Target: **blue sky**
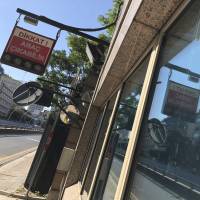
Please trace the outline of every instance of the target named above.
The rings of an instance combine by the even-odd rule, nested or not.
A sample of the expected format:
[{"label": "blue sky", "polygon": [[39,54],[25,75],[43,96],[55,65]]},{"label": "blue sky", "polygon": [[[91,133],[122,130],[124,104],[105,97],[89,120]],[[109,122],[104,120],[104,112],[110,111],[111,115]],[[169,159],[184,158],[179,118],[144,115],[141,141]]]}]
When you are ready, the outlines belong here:
[{"label": "blue sky", "polygon": [[[112,0],[72,0],[74,1],[60,0],[57,1],[53,0],[16,0],[2,0],[0,3],[1,12],[0,13],[0,56],[3,51],[8,40],[18,15],[15,9],[20,8],[32,12],[39,15],[43,15],[50,18],[63,23],[69,25],[80,27],[88,27],[93,28],[101,26],[97,20],[98,16],[106,13],[108,9],[112,8]],[[23,15],[18,25],[20,26],[49,37],[55,38],[58,29],[40,22],[37,27],[32,26],[23,22]],[[29,80],[33,80],[37,77],[30,73],[4,65],[3,66],[5,72],[16,79],[25,82]],[[67,50],[66,39],[67,33],[63,31],[54,49],[63,49]],[[93,35],[97,35],[97,33],[92,33]]]}]

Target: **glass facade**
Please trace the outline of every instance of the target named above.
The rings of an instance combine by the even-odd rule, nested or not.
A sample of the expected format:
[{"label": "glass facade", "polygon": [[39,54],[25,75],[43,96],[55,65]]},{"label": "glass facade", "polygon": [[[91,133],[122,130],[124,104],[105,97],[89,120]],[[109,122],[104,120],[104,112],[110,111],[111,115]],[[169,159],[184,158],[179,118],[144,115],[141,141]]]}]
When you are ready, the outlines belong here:
[{"label": "glass facade", "polygon": [[[93,152],[91,156],[91,160],[88,167],[88,171],[84,184],[84,189],[86,192],[90,192],[89,191],[91,184],[95,171],[95,170],[99,156],[103,143],[106,131],[107,130],[110,118],[110,117],[112,113],[116,98],[117,94],[114,94],[108,103],[108,106],[106,106],[105,114],[101,117],[103,117],[101,124],[100,123],[98,128],[97,126],[97,134],[95,139],[93,142],[93,146],[90,150],[89,153],[92,153],[90,152],[93,148]],[[96,139],[96,143],[95,141]]]},{"label": "glass facade", "polygon": [[125,154],[127,147],[133,123],[142,88],[146,72],[149,59],[149,55],[135,72],[131,76],[126,82],[120,99],[118,104],[117,111],[116,116],[115,114],[114,122],[111,129],[109,139],[103,159],[96,183],[94,191],[93,198],[91,199],[98,200],[113,200],[117,186],[122,167],[124,159]]},{"label": "glass facade", "polygon": [[200,91],[200,61],[199,57],[200,53],[200,1],[196,0],[187,8],[176,22],[171,27],[166,34],[162,45],[151,91],[151,95],[148,100],[148,106],[147,111],[144,117],[137,146],[135,159],[132,168],[125,200],[171,200],[184,199],[191,200],[200,199],[200,103],[199,99]]}]

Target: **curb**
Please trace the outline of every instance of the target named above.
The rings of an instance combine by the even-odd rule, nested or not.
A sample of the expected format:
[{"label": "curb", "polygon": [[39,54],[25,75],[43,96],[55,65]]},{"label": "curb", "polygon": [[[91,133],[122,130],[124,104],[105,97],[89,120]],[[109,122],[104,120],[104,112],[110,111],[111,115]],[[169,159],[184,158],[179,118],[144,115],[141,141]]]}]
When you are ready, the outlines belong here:
[{"label": "curb", "polygon": [[37,130],[31,129],[25,129],[17,128],[19,129],[6,128],[2,128],[0,127],[1,134],[24,134],[25,131],[27,134],[43,134],[44,131]]},{"label": "curb", "polygon": [[0,127],[0,130],[15,130],[13,131],[18,130],[29,131],[42,132],[45,130],[37,129],[32,128],[32,129],[25,128],[11,127]]},{"label": "curb", "polygon": [[36,151],[37,147],[32,147],[34,148],[31,148],[27,150],[20,152],[10,156],[8,156],[0,160],[0,167],[1,167],[13,161],[26,155],[35,151]]},{"label": "curb", "polygon": [[[22,199],[26,199],[26,196],[25,195],[21,195],[16,193],[10,193],[3,191],[0,190],[0,194],[4,196],[16,198]],[[40,197],[28,197],[28,200],[46,200],[46,198]]]},{"label": "curb", "polygon": [[[0,167],[4,166],[5,165],[22,157],[27,155],[28,154],[33,152],[36,151],[37,147],[34,147],[29,149],[18,153],[7,157],[0,160]],[[27,195],[22,194],[6,192],[7,191],[0,190],[0,195],[1,195],[13,198],[23,199],[27,199],[26,196]],[[46,200],[46,198],[42,197],[28,197],[28,200]]]}]

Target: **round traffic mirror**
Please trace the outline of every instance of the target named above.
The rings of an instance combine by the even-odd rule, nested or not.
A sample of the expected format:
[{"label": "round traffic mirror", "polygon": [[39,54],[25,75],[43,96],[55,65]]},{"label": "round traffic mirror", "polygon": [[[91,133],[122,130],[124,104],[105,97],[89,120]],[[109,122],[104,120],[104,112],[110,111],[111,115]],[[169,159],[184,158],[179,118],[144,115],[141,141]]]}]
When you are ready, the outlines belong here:
[{"label": "round traffic mirror", "polygon": [[28,82],[18,87],[13,94],[13,100],[17,105],[22,106],[28,106],[28,105],[36,103],[42,97],[43,93],[42,89],[40,89],[41,87],[39,83],[35,82]]}]

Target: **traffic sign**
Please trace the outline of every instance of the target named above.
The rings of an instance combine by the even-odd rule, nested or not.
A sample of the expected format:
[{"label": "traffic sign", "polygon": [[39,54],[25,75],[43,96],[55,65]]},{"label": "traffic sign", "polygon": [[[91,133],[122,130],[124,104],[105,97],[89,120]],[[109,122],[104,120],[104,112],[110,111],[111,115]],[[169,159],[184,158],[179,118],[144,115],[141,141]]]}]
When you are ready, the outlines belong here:
[{"label": "traffic sign", "polygon": [[55,40],[30,31],[22,28],[18,26],[15,26],[9,40],[3,53],[1,59],[1,63],[2,63],[33,73],[38,75],[42,75],[45,71],[47,64],[56,41]]}]

